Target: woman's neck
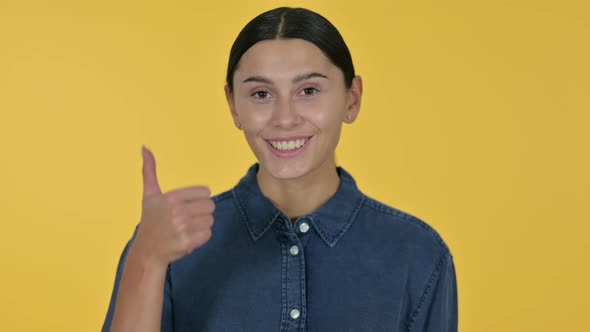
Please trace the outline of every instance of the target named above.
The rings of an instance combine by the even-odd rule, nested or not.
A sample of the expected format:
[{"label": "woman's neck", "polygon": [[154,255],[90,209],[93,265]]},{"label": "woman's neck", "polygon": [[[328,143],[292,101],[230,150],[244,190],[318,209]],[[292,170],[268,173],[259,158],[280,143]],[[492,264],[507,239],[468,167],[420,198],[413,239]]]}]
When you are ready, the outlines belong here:
[{"label": "woman's neck", "polygon": [[270,199],[273,204],[282,211],[294,222],[298,217],[309,214],[319,208],[331,198],[337,190],[340,182],[336,167],[333,161],[329,160],[319,168],[301,177],[294,179],[283,180],[272,177],[263,167],[259,167],[257,178],[258,183],[263,195]]}]

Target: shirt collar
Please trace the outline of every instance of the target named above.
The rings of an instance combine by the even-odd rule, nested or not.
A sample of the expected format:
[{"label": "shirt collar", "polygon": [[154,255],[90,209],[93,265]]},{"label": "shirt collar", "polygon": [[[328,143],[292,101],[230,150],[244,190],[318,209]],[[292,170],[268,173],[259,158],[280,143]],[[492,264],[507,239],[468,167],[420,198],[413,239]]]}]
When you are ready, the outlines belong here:
[{"label": "shirt collar", "polygon": [[[323,205],[315,211],[305,216],[300,217],[300,219],[308,219],[315,228],[316,233],[323,239],[328,246],[333,247],[351,225],[366,197],[359,190],[353,177],[343,167],[336,167],[340,180],[336,193]],[[262,194],[258,184],[256,175],[259,168],[259,163],[255,163],[250,167],[245,175],[232,190],[233,195],[252,238],[256,241],[270,228],[275,221],[280,222],[291,223],[286,215],[272,204],[270,200]]]}]

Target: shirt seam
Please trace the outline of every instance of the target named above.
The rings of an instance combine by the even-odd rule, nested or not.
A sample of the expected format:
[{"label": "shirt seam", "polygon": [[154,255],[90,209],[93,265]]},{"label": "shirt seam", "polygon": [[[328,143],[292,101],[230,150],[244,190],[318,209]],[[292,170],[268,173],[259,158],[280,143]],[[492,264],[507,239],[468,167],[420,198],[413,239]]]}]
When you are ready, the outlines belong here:
[{"label": "shirt seam", "polygon": [[339,231],[333,236],[332,236],[325,232],[320,223],[315,220],[318,219],[317,213],[312,213],[312,221],[316,227],[317,230],[320,234],[320,236],[329,247],[334,247],[338,241],[343,235],[350,227],[355,220],[358,214],[362,208],[365,204],[366,197],[365,195],[361,195],[353,211],[349,215],[346,221]]},{"label": "shirt seam", "polygon": [[430,277],[428,282],[425,286],[420,299],[407,324],[408,328],[408,332],[411,332],[417,319],[420,314],[427,297],[430,295],[433,284],[438,280],[443,264],[451,256],[447,253],[443,253],[439,259]]},{"label": "shirt seam", "polygon": [[402,219],[413,223],[425,230],[427,230],[430,234],[434,236],[438,243],[444,250],[447,255],[453,256],[448,246],[437,231],[431,226],[419,218],[406,212],[400,210],[390,206],[384,204],[372,198],[367,196],[365,205],[369,207],[378,212],[379,212],[396,217],[400,217]]},{"label": "shirt seam", "polygon": [[228,190],[212,197],[211,199],[216,203],[230,198],[232,194],[231,190]]},{"label": "shirt seam", "polygon": [[237,192],[237,187],[235,187],[229,192],[234,199],[234,201],[240,214],[241,215],[253,241],[256,241],[266,230],[270,225],[270,224],[264,229],[259,233],[257,231],[254,227],[250,221],[243,205],[244,204],[241,199],[239,194]]}]

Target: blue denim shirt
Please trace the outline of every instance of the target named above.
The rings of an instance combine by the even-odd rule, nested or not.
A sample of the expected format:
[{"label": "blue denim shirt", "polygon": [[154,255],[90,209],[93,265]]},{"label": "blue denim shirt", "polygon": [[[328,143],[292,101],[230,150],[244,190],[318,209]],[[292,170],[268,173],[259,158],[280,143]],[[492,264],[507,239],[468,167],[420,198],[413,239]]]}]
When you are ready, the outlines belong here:
[{"label": "blue denim shirt", "polygon": [[[216,205],[211,240],[192,253],[170,264],[168,270],[164,296],[162,331],[435,331],[440,332],[457,331],[457,292],[454,265],[450,251],[436,231],[418,218],[370,198],[358,189],[352,176],[341,167],[337,167],[340,183],[336,193],[319,209],[292,222],[263,195],[258,185],[256,175],[259,163],[251,166],[245,176],[232,189],[212,197]],[[122,253],[118,267],[112,296],[102,331],[109,331],[114,310],[115,298],[127,252],[135,233]]]}]

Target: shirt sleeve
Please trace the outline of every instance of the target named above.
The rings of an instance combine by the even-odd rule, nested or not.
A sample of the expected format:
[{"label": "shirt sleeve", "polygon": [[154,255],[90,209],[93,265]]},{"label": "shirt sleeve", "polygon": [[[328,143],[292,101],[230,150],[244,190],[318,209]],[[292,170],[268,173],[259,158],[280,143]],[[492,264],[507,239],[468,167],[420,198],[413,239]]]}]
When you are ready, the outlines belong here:
[{"label": "shirt sleeve", "polygon": [[[138,225],[134,231],[133,235],[124,248],[119,260],[116,272],[114,284],[109,305],[104,322],[102,327],[101,332],[109,332],[110,330],[114,312],[117,293],[126,258],[129,250],[137,233]],[[161,331],[164,332],[173,332],[172,305],[170,269],[170,265],[167,272],[164,292],[164,296]]]},{"label": "shirt sleeve", "polygon": [[458,310],[457,287],[456,276],[453,259],[451,255],[447,253],[442,258],[437,265],[425,289],[417,309],[416,309],[408,326],[408,331],[413,332],[419,331],[432,332],[458,332]]}]

